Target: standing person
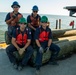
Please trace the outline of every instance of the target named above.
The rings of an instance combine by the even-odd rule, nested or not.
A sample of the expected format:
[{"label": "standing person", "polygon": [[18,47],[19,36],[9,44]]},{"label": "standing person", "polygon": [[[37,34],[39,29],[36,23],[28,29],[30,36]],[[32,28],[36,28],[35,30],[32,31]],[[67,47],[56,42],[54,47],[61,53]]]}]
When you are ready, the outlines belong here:
[{"label": "standing person", "polygon": [[35,34],[35,39],[37,46],[37,50],[36,63],[36,75],[39,75],[40,68],[42,64],[42,56],[44,52],[48,52],[49,50],[52,51],[52,54],[50,58],[50,62],[48,63],[55,65],[57,65],[58,64],[55,59],[56,59],[60,50],[60,48],[56,45],[53,43],[52,42],[52,34],[51,29],[47,26],[48,20],[49,19],[45,16],[42,16],[41,21],[41,27],[37,28]]},{"label": "standing person", "polygon": [[[29,60],[33,52],[33,49],[30,44],[31,42],[31,32],[29,28],[25,26],[27,25],[26,22],[25,18],[21,18],[19,21],[19,25],[20,27],[15,29],[13,32],[12,37],[12,44],[10,45],[6,48],[6,52],[8,56],[10,61],[13,65],[14,68],[20,70],[22,70],[23,67],[27,65],[27,63]],[[21,57],[23,54],[23,58],[19,61],[17,59],[15,55],[14,56],[14,52],[18,52]]]},{"label": "standing person", "polygon": [[38,26],[39,28],[40,23],[39,25],[41,17],[40,16],[38,13],[39,9],[38,10],[38,6],[34,5],[36,6],[33,6],[32,10],[32,14],[30,15],[28,15],[27,20],[28,25],[31,29],[35,31]]},{"label": "standing person", "polygon": [[38,10],[38,6],[34,5],[32,9],[32,11],[31,15],[28,15],[27,19],[28,27],[32,28],[31,29],[32,35],[32,43],[31,43],[33,47],[35,47],[34,38],[34,33],[37,27],[39,27],[40,23],[40,19],[41,19],[40,15],[38,14],[39,8]]},{"label": "standing person", "polygon": [[12,37],[12,33],[13,29],[18,27],[18,22],[19,20],[22,16],[22,14],[18,12],[20,7],[19,3],[16,1],[15,0],[11,6],[13,9],[13,11],[8,13],[6,16],[5,21],[8,26],[8,35],[10,39]]}]

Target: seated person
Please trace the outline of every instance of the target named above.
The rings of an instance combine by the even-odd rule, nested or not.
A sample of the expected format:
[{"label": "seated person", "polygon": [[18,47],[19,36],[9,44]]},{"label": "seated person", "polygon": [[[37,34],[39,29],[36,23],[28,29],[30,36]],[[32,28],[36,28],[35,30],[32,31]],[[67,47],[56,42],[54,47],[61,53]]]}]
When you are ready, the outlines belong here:
[{"label": "seated person", "polygon": [[[12,44],[11,44],[6,48],[6,52],[8,56],[10,61],[13,65],[14,68],[20,70],[22,70],[24,66],[26,66],[28,61],[29,61],[30,58],[33,53],[33,49],[31,45],[30,46],[31,40],[31,33],[30,29],[25,25],[27,25],[26,22],[25,18],[21,18],[19,21],[19,25],[20,27],[14,30],[12,36]],[[17,51],[21,57],[23,54],[23,59],[22,57],[21,61],[18,61],[16,57],[14,56],[14,52]]]},{"label": "seated person", "polygon": [[37,46],[37,50],[36,63],[36,75],[39,75],[40,68],[42,64],[42,57],[44,52],[48,52],[50,50],[52,53],[52,55],[51,55],[49,63],[55,65],[59,64],[56,62],[56,59],[60,50],[60,48],[52,42],[52,34],[51,29],[47,26],[48,20],[49,19],[45,16],[42,16],[41,21],[40,25],[41,23],[41,27],[37,28],[35,32],[35,39]]}]

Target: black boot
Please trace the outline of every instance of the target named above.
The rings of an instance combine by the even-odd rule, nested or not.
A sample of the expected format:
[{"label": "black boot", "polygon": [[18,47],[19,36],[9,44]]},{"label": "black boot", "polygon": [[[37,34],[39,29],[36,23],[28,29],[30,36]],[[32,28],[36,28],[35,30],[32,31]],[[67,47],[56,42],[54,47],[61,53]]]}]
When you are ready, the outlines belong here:
[{"label": "black boot", "polygon": [[35,75],[40,75],[40,66],[38,65],[37,64],[36,69]]}]

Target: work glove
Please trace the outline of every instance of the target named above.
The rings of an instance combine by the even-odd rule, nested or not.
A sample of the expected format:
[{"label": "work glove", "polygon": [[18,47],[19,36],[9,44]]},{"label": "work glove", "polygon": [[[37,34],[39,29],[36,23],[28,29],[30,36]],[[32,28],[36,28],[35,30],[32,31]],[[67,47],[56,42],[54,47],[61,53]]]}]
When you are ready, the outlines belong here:
[{"label": "work glove", "polygon": [[20,49],[18,46],[17,50],[19,51]]},{"label": "work glove", "polygon": [[51,47],[46,47],[46,52],[48,52],[50,48]]},{"label": "work glove", "polygon": [[23,54],[25,50],[25,48],[20,48],[19,52],[18,50],[20,56],[23,55]]},{"label": "work glove", "polygon": [[20,48],[21,51],[25,51],[25,48]]},{"label": "work glove", "polygon": [[13,14],[12,18],[14,19],[18,16],[16,14]]},{"label": "work glove", "polygon": [[43,53],[44,51],[43,47],[40,47],[39,50],[40,53]]}]

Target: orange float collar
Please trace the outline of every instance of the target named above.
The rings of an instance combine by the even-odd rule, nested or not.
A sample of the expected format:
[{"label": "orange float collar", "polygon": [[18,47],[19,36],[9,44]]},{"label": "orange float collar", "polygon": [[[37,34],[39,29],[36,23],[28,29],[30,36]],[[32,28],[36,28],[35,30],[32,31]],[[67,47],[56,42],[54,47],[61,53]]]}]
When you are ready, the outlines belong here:
[{"label": "orange float collar", "polygon": [[46,31],[42,31],[41,33],[40,31],[39,40],[41,42],[48,41],[49,37],[48,39],[49,34],[50,33]]},{"label": "orange float collar", "polygon": [[16,36],[17,34],[16,40],[17,44],[21,45],[25,45],[27,41],[28,35],[27,37],[27,32],[26,30],[24,34],[20,33],[22,32],[18,33],[18,30],[16,30]]},{"label": "orange float collar", "polygon": [[31,15],[30,18],[32,27],[33,26],[37,26],[38,28],[39,24],[39,16],[37,19],[35,18]]},{"label": "orange float collar", "polygon": [[[18,13],[16,18],[11,21],[10,24],[12,26],[16,26],[19,21],[19,19],[23,16],[19,13]],[[10,15],[11,18],[13,16],[13,12],[11,12]]]}]

